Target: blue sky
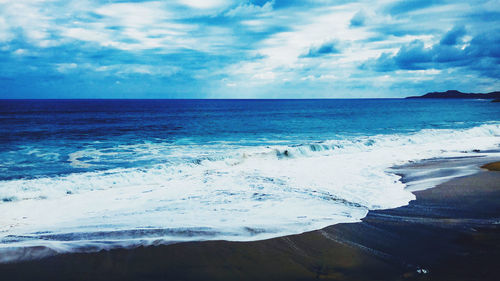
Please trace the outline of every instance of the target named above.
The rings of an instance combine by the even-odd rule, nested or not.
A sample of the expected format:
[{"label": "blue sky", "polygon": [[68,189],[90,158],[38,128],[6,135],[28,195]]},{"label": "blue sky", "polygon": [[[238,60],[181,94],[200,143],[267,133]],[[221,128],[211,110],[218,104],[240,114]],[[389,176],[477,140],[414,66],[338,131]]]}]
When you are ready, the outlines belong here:
[{"label": "blue sky", "polygon": [[223,0],[117,1],[90,0],[72,1],[48,0],[0,0],[0,98],[317,98],[400,97],[450,89],[478,92],[500,90],[500,1],[391,0],[377,1],[276,0],[242,1]]}]

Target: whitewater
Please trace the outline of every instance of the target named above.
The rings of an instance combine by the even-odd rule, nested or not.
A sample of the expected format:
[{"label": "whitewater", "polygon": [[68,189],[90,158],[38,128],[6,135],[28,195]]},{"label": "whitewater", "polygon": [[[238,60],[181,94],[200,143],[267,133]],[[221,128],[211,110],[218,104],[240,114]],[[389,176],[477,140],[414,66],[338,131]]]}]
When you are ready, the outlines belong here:
[{"label": "whitewater", "polygon": [[[194,144],[162,143],[122,144],[110,149],[88,148],[72,149],[66,165],[86,171],[40,176],[2,179],[0,186],[0,262],[37,257],[25,250],[42,246],[54,253],[90,251],[120,247],[130,247],[188,241],[216,240],[247,241],[264,239],[315,230],[334,224],[360,221],[371,210],[391,208],[405,205],[416,198],[392,171],[390,167],[432,158],[470,156],[487,156],[490,150],[498,150],[500,141],[500,122],[490,121],[472,127],[447,129],[443,128],[384,134],[338,136],[334,139],[305,140],[292,144],[276,139],[263,145],[218,141]],[[93,165],[130,158],[167,159],[153,164],[107,169],[92,169]]]}]

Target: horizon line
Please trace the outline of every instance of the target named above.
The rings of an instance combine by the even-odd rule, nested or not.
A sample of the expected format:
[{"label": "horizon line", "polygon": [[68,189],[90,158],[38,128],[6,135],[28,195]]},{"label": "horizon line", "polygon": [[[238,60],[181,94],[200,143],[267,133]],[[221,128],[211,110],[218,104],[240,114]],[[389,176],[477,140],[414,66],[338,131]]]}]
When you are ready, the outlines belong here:
[{"label": "horizon line", "polygon": [[0,98],[0,101],[13,100],[356,100],[385,99],[406,99],[406,97],[373,97],[367,98],[360,97],[356,98]]}]

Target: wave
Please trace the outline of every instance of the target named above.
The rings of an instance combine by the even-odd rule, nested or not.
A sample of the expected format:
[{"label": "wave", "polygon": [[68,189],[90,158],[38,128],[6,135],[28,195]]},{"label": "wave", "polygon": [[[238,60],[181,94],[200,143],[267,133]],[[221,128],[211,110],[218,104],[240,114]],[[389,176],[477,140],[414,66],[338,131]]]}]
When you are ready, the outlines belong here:
[{"label": "wave", "polygon": [[[461,156],[470,151],[497,148],[500,134],[500,123],[489,123],[473,128],[456,130],[446,129],[428,129],[413,133],[358,137],[350,139],[328,140],[295,145],[281,145],[245,147],[240,145],[170,146],[157,149],[157,157],[165,157],[165,162],[148,166],[79,173],[60,176],[0,181],[0,248],[7,249],[37,246],[45,246],[57,252],[65,252],[114,247],[195,240],[221,239],[243,241],[268,238],[318,229],[335,223],[360,221],[369,210],[402,206],[415,198],[405,187],[398,176],[388,171],[389,167],[428,158]],[[75,152],[74,159],[80,166],[106,160],[98,157],[148,147],[136,147],[122,147],[107,151],[90,150]]]}]

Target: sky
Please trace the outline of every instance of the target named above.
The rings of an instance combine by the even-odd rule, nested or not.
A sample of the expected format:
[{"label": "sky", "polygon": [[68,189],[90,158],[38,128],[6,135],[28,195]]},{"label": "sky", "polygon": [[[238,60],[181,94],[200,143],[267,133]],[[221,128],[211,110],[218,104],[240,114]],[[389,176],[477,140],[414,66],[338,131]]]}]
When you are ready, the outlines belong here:
[{"label": "sky", "polygon": [[53,0],[0,0],[0,98],[358,98],[401,97],[451,89],[467,92],[486,92],[500,90],[500,0],[484,1],[411,0],[397,1],[258,0],[250,1],[216,0],[180,0],[160,1],[92,0],[69,1]]}]

